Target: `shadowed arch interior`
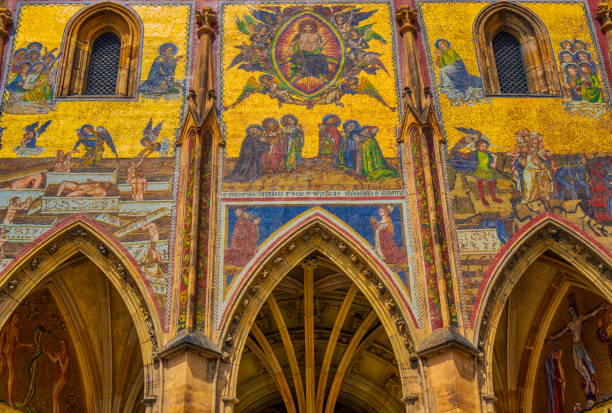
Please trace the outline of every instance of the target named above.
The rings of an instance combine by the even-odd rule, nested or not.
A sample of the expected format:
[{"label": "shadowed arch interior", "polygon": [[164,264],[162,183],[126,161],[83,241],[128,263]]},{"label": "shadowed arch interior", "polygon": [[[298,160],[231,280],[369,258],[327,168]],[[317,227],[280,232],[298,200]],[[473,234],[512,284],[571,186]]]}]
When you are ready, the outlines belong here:
[{"label": "shadowed arch interior", "polygon": [[142,402],[132,394],[142,394],[144,387],[143,357],[141,352],[137,333],[130,314],[118,292],[98,267],[84,255],[78,253],[65,261],[42,280],[14,309],[0,331],[2,354],[0,361],[0,398],[6,405],[35,411],[74,412],[80,411],[95,412],[111,411],[114,406],[124,412],[140,412]]},{"label": "shadowed arch interior", "polygon": [[496,396],[489,399],[495,411],[506,412],[515,411],[526,412],[547,411],[551,405],[551,411],[572,411],[579,402],[584,410],[590,400],[593,405],[607,402],[603,396],[612,390],[612,383],[602,377],[612,359],[607,356],[609,344],[600,334],[609,322],[605,318],[612,298],[610,265],[597,249],[573,229],[553,220],[547,219],[534,226],[512,250],[508,251],[505,264],[500,266],[490,279],[483,304],[479,310],[477,328],[478,346],[484,353],[482,393]]},{"label": "shadowed arch interior", "polygon": [[[135,268],[118,247],[85,222],[77,220],[64,224],[6,269],[0,285],[0,325],[4,326],[19,304],[33,292],[47,281],[48,277],[75,257],[86,257],[90,270],[74,272],[79,281],[84,282],[92,292],[87,303],[96,303],[102,292],[93,283],[88,283],[88,274],[98,273],[109,291],[115,291],[120,304],[112,305],[110,316],[102,319],[111,320],[120,307],[126,310],[119,312],[126,327],[123,331],[130,331],[130,324],[133,328],[129,343],[124,343],[126,350],[140,361],[140,374],[129,378],[134,386],[143,385],[137,389],[131,387],[129,399],[136,400],[138,394],[142,393],[144,398],[154,397],[153,356],[158,349],[158,337],[161,327],[154,302],[147,288],[145,280],[138,275]],[[91,322],[92,326],[100,323],[101,319],[99,310]],[[99,382],[104,384],[104,380],[113,380],[106,376]]]},{"label": "shadowed arch interior", "polygon": [[287,274],[268,297],[251,328],[246,347],[241,358],[238,379],[236,412],[369,412],[403,412],[400,375],[393,351],[380,321],[371,306],[355,285],[330,260],[319,254],[313,254]]},{"label": "shadowed arch interior", "polygon": [[[246,283],[240,287],[240,291],[228,312],[228,317],[222,325],[221,346],[226,362],[220,365],[219,375],[224,378],[218,389],[218,401],[226,410],[236,403],[239,370],[243,350],[251,343],[251,351],[258,352],[258,348],[263,352],[267,347],[265,343],[257,343],[255,335],[262,336],[257,331],[255,321],[261,309],[268,305],[268,297],[274,296],[274,290],[294,268],[298,268],[305,259],[311,256],[318,257],[335,265],[335,272],[345,276],[349,284],[353,283],[373,311],[369,315],[368,322],[379,322],[381,331],[376,333],[370,330],[372,325],[365,324],[359,340],[374,334],[386,335],[399,371],[398,383],[405,405],[419,406],[423,400],[416,395],[421,394],[421,379],[417,364],[411,362],[410,356],[414,351],[413,336],[419,332],[412,329],[409,313],[390,280],[377,272],[377,267],[353,247],[353,242],[341,235],[323,219],[314,219],[289,236],[275,249],[266,255],[259,265],[251,270]],[[289,372],[286,386],[282,380],[268,383],[283,391],[280,397],[289,403],[291,390],[288,382],[298,374]],[[308,386],[303,378],[304,398],[296,391],[294,403],[296,410],[305,405],[305,400],[312,400],[316,404],[316,396],[310,399],[305,395],[308,387],[313,395],[312,380]],[[268,364],[272,372],[282,370],[281,362]],[[338,379],[334,392],[339,395],[339,387],[350,382]],[[346,371],[350,371],[350,363],[348,358],[345,362]],[[322,409],[329,409],[325,400]],[[360,340],[352,345],[359,347]],[[304,317],[304,328],[308,325]],[[329,383],[334,381],[330,374]],[[387,406],[392,412],[395,407]],[[315,374],[315,382],[320,379]],[[268,350],[268,355],[274,351]]]}]

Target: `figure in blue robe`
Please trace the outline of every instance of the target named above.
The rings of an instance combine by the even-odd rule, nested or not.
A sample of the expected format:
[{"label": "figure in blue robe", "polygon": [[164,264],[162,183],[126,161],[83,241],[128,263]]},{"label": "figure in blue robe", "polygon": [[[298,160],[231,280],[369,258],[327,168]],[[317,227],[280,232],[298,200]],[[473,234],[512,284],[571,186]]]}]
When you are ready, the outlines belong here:
[{"label": "figure in blue robe", "polygon": [[85,153],[81,160],[80,165],[87,166],[89,165],[96,166],[101,162],[104,142],[95,132],[94,126],[90,124],[86,124],[77,130],[77,141],[72,151],[76,153],[79,146],[83,145],[85,149]]},{"label": "figure in blue robe", "polygon": [[482,88],[482,82],[480,78],[469,74],[463,61],[453,48],[451,48],[450,42],[444,39],[439,39],[435,41],[436,55],[435,63],[440,68],[440,88],[443,93],[451,94],[456,93],[465,95],[469,88]]},{"label": "figure in blue robe", "polygon": [[343,129],[345,133],[345,137],[342,142],[342,158],[343,162],[342,166],[347,169],[354,171],[356,166],[356,156],[357,142],[356,138],[361,128],[360,124],[354,120],[349,120],[343,123]]},{"label": "figure in blue robe", "polygon": [[31,69],[31,64],[28,62],[21,62],[18,66],[15,74],[10,78],[8,83],[6,87],[6,90],[13,93],[25,93],[25,89],[24,86],[27,76]]},{"label": "figure in blue robe", "polygon": [[177,63],[183,56],[174,57],[178,51],[178,47],[173,43],[164,43],[158,48],[159,55],[155,58],[148,75],[147,80],[138,87],[138,92],[148,95],[159,96],[178,93],[180,92],[181,84],[173,79]]}]

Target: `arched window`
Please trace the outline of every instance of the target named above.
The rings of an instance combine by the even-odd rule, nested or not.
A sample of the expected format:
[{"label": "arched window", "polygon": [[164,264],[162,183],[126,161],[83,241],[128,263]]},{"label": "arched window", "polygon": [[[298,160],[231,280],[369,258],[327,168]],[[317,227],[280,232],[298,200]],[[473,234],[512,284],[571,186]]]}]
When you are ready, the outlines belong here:
[{"label": "arched window", "polygon": [[516,3],[501,1],[487,5],[474,20],[474,37],[477,56],[485,93],[489,95],[504,94],[560,95],[560,88],[558,75],[547,29],[539,18],[530,10]]},{"label": "arched window", "polygon": [[90,59],[90,63],[87,78],[86,95],[115,95],[118,74],[121,46],[121,41],[114,33],[108,32],[100,36],[94,41]]},{"label": "arched window", "polygon": [[501,32],[493,38],[492,45],[500,88],[500,93],[505,94],[529,94],[529,89],[528,82],[520,43],[515,37],[506,32]]},{"label": "arched window", "polygon": [[85,8],[71,19],[65,31],[58,74],[57,97],[72,97],[82,95],[88,95],[114,97],[135,97],[138,80],[138,70],[140,66],[140,46],[142,35],[142,26],[140,20],[131,9],[115,3],[103,2]]}]

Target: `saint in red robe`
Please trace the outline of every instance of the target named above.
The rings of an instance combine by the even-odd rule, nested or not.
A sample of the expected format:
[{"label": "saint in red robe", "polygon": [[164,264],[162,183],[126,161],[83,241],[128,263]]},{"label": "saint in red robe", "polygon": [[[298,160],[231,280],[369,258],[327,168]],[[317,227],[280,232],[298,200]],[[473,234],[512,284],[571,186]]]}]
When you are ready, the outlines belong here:
[{"label": "saint in red robe", "polygon": [[321,124],[319,124],[319,159],[329,159],[333,160],[337,159],[338,151],[342,138],[340,133],[337,127],[340,123],[340,118],[334,114],[329,114],[324,117]]},{"label": "saint in red robe", "polygon": [[383,207],[379,211],[381,218],[378,222],[376,219],[372,218],[372,225],[374,226],[375,234],[375,249],[379,256],[388,264],[407,265],[407,252],[402,246],[398,246],[394,238],[393,224],[387,212]]},{"label": "saint in red robe", "polygon": [[239,216],[234,225],[230,243],[230,247],[225,250],[224,258],[227,265],[244,266],[255,254],[257,249],[258,235],[258,225],[259,218],[253,221],[245,217]]},{"label": "saint in red robe", "polygon": [[270,146],[267,152],[263,157],[263,171],[267,173],[274,173],[281,172],[284,168],[284,163],[286,155],[286,141],[285,136],[277,121],[272,118],[266,118],[262,123],[265,129],[263,135],[262,134],[263,141],[268,142]]}]

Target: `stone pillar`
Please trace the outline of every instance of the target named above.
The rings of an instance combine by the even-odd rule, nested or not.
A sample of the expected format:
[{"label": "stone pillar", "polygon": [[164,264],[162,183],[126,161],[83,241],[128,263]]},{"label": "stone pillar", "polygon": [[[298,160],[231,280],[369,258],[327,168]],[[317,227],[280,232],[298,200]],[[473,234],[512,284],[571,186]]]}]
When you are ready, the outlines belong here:
[{"label": "stone pillar", "polygon": [[182,146],[181,159],[182,174],[180,182],[180,195],[177,205],[178,215],[176,247],[178,251],[182,251],[182,257],[175,257],[175,263],[181,272],[179,292],[176,294],[180,301],[175,312],[179,317],[178,330],[202,330],[208,328],[206,321],[206,306],[208,290],[207,278],[211,271],[212,260],[209,253],[211,226],[212,218],[200,216],[204,214],[211,214],[215,209],[216,160],[218,152],[217,143],[223,138],[213,136],[216,122],[212,41],[215,33],[212,27],[216,22],[216,14],[209,8],[203,8],[201,12],[196,12],[196,20],[199,25],[197,32],[199,39],[195,73],[192,87],[189,94],[189,105],[176,146]]},{"label": "stone pillar", "polygon": [[0,8],[0,63],[2,62],[2,58],[4,50],[3,46],[5,41],[9,34],[9,33],[6,27],[12,23],[11,14],[10,10],[4,7]]},{"label": "stone pillar", "polygon": [[608,56],[612,65],[612,8],[606,0],[602,0],[599,5],[597,9],[596,16],[601,24],[601,29],[604,34],[606,38],[607,44]]},{"label": "stone pillar", "polygon": [[430,412],[458,413],[481,413],[479,398],[477,367],[477,359],[478,351],[468,340],[454,331],[450,330],[438,329],[417,348],[417,356],[422,359],[425,369],[425,374],[427,378],[428,396],[430,403]]},{"label": "stone pillar", "polygon": [[164,375],[163,392],[164,412],[171,413],[196,412],[211,413],[215,411],[214,400],[215,374],[221,353],[201,332],[182,333],[174,339],[157,355],[163,361]]},{"label": "stone pillar", "polygon": [[216,14],[209,8],[203,8],[201,12],[196,12],[196,20],[199,25],[197,34],[200,39],[196,61],[197,65],[189,100],[189,107],[185,116],[179,137],[175,145],[181,147],[181,175],[179,189],[176,249],[182,253],[175,258],[179,274],[174,274],[180,285],[173,310],[177,333],[159,353],[158,358],[161,362],[164,375],[162,384],[164,413],[195,412],[209,413],[218,412],[215,395],[215,380],[221,353],[210,337],[211,329],[208,320],[207,296],[211,287],[207,281],[214,261],[210,253],[209,234],[214,232],[209,223],[214,219],[203,214],[210,214],[217,209],[214,204],[218,149],[221,138],[213,132],[219,128],[216,124],[212,47],[214,32],[211,26],[216,23]]},{"label": "stone pillar", "polygon": [[419,112],[423,109],[425,101],[424,88],[424,83],[419,58],[416,42],[417,28],[415,25],[417,16],[417,11],[405,6],[397,10],[396,14],[396,18],[399,28],[403,58],[401,65],[403,76],[404,86],[410,88],[413,101],[415,107]]}]

